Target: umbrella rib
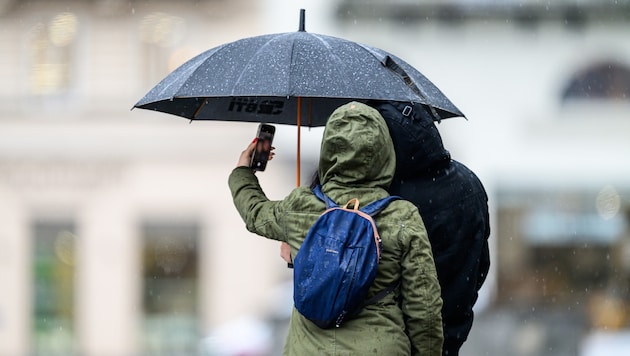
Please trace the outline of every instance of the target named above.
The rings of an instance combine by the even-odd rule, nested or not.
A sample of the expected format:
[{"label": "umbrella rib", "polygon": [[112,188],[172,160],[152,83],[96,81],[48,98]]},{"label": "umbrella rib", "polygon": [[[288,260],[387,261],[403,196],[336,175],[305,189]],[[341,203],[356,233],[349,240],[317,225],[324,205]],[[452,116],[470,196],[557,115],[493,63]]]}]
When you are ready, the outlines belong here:
[{"label": "umbrella rib", "polygon": [[[387,63],[393,61],[388,53],[382,58],[379,57],[372,48],[366,45],[360,43],[356,43],[361,49],[377,59],[382,65],[390,70],[393,74],[397,75],[403,79],[402,84],[406,87],[410,89],[415,92],[413,89],[405,79],[405,76],[398,73],[392,68],[388,67]],[[421,93],[416,92],[422,97],[426,101],[426,96]],[[410,78],[408,79],[415,85]]]},{"label": "umbrella rib", "polygon": [[293,92],[294,88],[291,87],[291,82],[290,78],[291,78],[293,73],[293,69],[295,66],[295,56],[294,58],[295,53],[294,48],[295,50],[295,40],[291,42],[290,61],[289,70],[289,74],[287,77],[287,81],[286,86],[288,89],[287,93],[291,95]]},{"label": "umbrella rib", "polygon": [[309,33],[312,36],[322,43],[326,48],[330,54],[336,61],[337,65],[334,67],[340,77],[342,72],[341,72],[340,68],[344,67],[343,65],[344,61],[334,52],[333,53],[332,48],[328,42],[322,37],[316,34]]},{"label": "umbrella rib", "polygon": [[[199,61],[196,65],[186,69],[186,72],[190,71],[190,75],[187,76],[187,78],[193,78],[206,60],[212,56],[206,56],[207,52],[205,52],[197,56],[201,59],[203,55],[204,56],[206,57]],[[174,90],[172,98],[177,97],[177,93],[179,93],[182,88],[186,85],[187,80],[184,80],[178,88]],[[226,46],[225,44],[208,51],[213,51],[214,54]],[[160,92],[164,92],[168,88],[175,83],[170,83]]]},{"label": "umbrella rib", "polygon": [[415,93],[425,101],[421,104],[428,106],[432,114],[437,121],[441,121],[441,116],[437,112],[434,106],[430,102],[427,97],[427,96],[417,84],[413,81],[405,70],[401,67],[398,64],[388,53],[382,59],[368,46],[358,43],[357,45],[380,61],[384,67],[388,68],[391,72],[399,76],[403,81],[404,85]]},{"label": "umbrella rib", "polygon": [[401,67],[389,56],[386,56],[384,65],[402,78],[404,83],[413,91],[421,97],[425,101],[425,105],[427,105],[435,119],[440,122],[441,118],[435,109],[433,105],[431,105],[426,96],[414,81],[410,77],[406,71]]},{"label": "umbrella rib", "polygon": [[[269,46],[271,42],[275,41],[279,36],[275,37],[272,37],[257,49],[255,53],[250,58],[247,63],[243,68],[243,69],[236,80],[235,80],[231,90],[230,95],[234,96],[234,89],[241,80],[247,68],[249,68],[251,63],[255,62],[254,58],[257,58],[258,54],[262,52],[263,49]],[[287,34],[282,34],[285,35]]]},{"label": "umbrella rib", "polygon": [[[371,56],[376,58],[383,66],[388,68],[393,75],[397,75],[403,79],[402,85],[413,91],[426,102],[428,102],[426,95],[424,95],[413,81],[407,75],[401,67],[400,69],[404,74],[399,73],[387,65],[385,61],[393,61],[388,54],[382,60],[372,51],[370,47],[357,42],[349,42],[354,46],[358,47],[362,51],[367,52]],[[342,72],[337,69],[343,68],[344,60],[338,56],[335,52],[333,52],[328,42],[323,38],[315,34],[310,34],[316,38],[327,48],[331,55],[336,61],[338,65],[334,67],[338,73]],[[439,117],[435,110],[431,105],[432,112],[438,119]],[[397,65],[394,61],[393,65]],[[413,90],[415,86],[416,90]],[[410,83],[407,82],[408,79]]]},{"label": "umbrella rib", "polygon": [[197,109],[195,111],[193,115],[191,120],[196,118],[199,113],[202,109],[208,102],[208,100],[206,99],[204,99]]}]

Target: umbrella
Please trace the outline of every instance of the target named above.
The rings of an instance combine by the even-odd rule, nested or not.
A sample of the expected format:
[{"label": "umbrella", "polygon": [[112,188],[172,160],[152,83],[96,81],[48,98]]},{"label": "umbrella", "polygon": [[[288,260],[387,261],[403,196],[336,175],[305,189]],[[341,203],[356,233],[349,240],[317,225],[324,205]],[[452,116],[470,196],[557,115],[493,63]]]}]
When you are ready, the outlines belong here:
[{"label": "umbrella", "polygon": [[304,28],[304,10],[301,10],[299,32],[272,34],[246,38],[212,48],[191,59],[172,72],[146,94],[134,107],[167,113],[193,120],[210,120],[259,122],[298,125],[298,186],[299,182],[299,162],[300,126],[324,126],[329,115],[338,107],[350,101],[384,100],[406,102],[412,105],[423,105],[429,108],[436,121],[451,117],[464,116],[459,110],[436,86],[417,70],[396,56],[383,50],[336,37],[306,32]]}]

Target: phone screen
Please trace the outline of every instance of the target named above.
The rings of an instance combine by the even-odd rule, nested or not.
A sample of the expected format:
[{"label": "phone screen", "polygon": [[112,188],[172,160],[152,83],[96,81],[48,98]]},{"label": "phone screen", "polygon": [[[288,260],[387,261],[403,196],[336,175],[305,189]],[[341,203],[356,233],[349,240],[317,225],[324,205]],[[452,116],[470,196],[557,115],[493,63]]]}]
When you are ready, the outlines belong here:
[{"label": "phone screen", "polygon": [[271,125],[267,124],[260,124],[258,129],[256,149],[255,149],[250,166],[253,170],[260,171],[264,171],[266,167],[271,151],[272,144],[275,131],[275,127]]}]

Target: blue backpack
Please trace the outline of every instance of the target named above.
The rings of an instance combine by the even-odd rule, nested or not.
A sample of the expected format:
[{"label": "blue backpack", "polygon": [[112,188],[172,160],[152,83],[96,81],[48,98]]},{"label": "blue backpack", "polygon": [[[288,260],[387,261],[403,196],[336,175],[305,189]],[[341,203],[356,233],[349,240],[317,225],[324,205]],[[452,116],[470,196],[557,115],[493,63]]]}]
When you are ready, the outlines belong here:
[{"label": "blue backpack", "polygon": [[366,301],[366,295],[377,273],[382,243],[375,223],[372,217],[386,207],[392,201],[400,197],[392,196],[373,202],[360,210],[357,198],[350,200],[345,206],[340,207],[322,192],[319,185],[312,190],[317,197],[326,203],[327,209],[317,220],[307,234],[293,262],[294,272],[294,303],[297,310],[305,317],[321,328],[339,327],[346,318],[358,312],[364,307],[381,299],[396,287],[391,287]]}]

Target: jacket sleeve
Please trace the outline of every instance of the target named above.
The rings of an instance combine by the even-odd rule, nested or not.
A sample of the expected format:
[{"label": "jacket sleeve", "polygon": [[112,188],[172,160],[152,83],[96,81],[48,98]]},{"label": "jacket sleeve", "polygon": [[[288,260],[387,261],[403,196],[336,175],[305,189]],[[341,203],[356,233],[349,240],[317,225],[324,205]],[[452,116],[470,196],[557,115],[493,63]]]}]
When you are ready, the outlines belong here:
[{"label": "jacket sleeve", "polygon": [[476,290],[479,291],[484,283],[488,274],[490,266],[490,259],[488,239],[491,232],[489,215],[487,201],[487,196],[484,191],[484,199],[482,204],[481,202],[483,208],[479,210],[483,213],[484,220],[483,239],[483,243],[481,249],[481,254],[479,263],[478,276]]},{"label": "jacket sleeve", "polygon": [[228,183],[232,196],[234,204],[236,208],[246,225],[247,230],[251,232],[274,240],[285,241],[286,237],[281,224],[281,220],[283,217],[283,201],[272,201],[267,198],[262,189],[257,178],[250,168],[246,167],[238,167],[233,170],[228,179]]},{"label": "jacket sleeve", "polygon": [[443,337],[441,311],[442,305],[441,292],[429,241],[424,225],[419,215],[415,214],[406,222],[403,233],[408,244],[401,262],[402,271],[401,296],[401,307],[404,315],[407,332],[411,341],[412,355],[424,355],[438,356],[442,355]]}]

